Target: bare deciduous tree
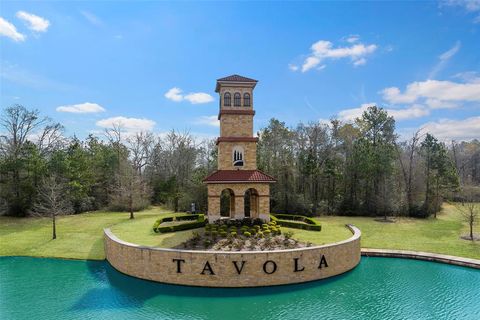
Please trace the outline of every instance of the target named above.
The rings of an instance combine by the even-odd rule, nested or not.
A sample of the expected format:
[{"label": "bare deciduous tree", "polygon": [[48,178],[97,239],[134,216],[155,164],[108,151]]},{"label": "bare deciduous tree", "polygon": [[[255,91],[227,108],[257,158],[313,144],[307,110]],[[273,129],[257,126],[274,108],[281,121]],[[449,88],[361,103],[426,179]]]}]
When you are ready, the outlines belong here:
[{"label": "bare deciduous tree", "polygon": [[121,168],[119,173],[116,178],[116,182],[111,191],[111,205],[114,209],[121,210],[128,210],[130,213],[130,219],[134,219],[134,212],[144,208],[148,206],[151,195],[151,191],[147,184],[131,165],[126,158],[121,161]]},{"label": "bare deciduous tree", "polygon": [[468,240],[475,240],[473,229],[473,227],[477,224],[480,217],[480,208],[479,203],[473,201],[471,197],[467,197],[466,201],[456,204],[456,207],[459,212],[464,220],[468,223],[469,227],[469,235]]},{"label": "bare deciduous tree", "polygon": [[67,189],[65,184],[57,175],[51,175],[43,180],[43,181],[38,194],[38,199],[34,206],[34,215],[46,216],[50,216],[52,220],[52,239],[56,239],[56,217],[60,215],[68,214],[72,212],[72,208],[70,200],[66,195]]}]

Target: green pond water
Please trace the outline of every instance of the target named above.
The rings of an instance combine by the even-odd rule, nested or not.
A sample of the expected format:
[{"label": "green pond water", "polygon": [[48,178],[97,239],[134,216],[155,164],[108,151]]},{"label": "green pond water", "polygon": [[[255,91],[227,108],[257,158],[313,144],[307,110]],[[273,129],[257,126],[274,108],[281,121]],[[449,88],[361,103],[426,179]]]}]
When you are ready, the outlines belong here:
[{"label": "green pond water", "polygon": [[119,273],[106,262],[96,261],[78,261],[17,257],[2,257],[0,261],[0,319],[225,319],[376,319],[480,319],[480,271],[472,269],[436,263],[403,259],[383,258],[363,258],[357,268],[337,277],[305,284],[253,289],[217,289],[166,285],[133,278]]}]

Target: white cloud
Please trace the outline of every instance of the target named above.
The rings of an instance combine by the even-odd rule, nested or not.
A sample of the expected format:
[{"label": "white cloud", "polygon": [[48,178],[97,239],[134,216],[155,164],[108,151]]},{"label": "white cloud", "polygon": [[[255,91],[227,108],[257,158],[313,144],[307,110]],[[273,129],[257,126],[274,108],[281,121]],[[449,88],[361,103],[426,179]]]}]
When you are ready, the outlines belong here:
[{"label": "white cloud", "polygon": [[360,37],[359,35],[352,35],[348,36],[345,40],[350,43],[354,43],[359,41]]},{"label": "white cloud", "polygon": [[[440,2],[440,6],[449,7],[459,7],[465,10],[470,13],[476,13],[480,12],[480,0],[444,0]],[[476,23],[480,23],[480,15],[478,15],[474,18],[473,22]]]},{"label": "white cloud", "polygon": [[458,40],[455,45],[451,48],[439,56],[439,60],[438,62],[431,71],[429,75],[429,79],[432,79],[436,77],[439,72],[443,69],[451,58],[459,51],[461,44]]},{"label": "white cloud", "polygon": [[460,104],[455,102],[443,101],[435,99],[426,99],[425,102],[431,109],[451,109],[456,108],[460,106]]},{"label": "white cloud", "polygon": [[430,114],[430,110],[424,106],[422,105],[415,104],[406,108],[400,109],[387,109],[388,114],[394,117],[396,121],[404,120],[426,116]]},{"label": "white cloud", "polygon": [[304,61],[301,68],[302,73],[308,71],[316,67],[326,60],[330,59],[334,60],[336,59],[349,58],[354,66],[359,66],[366,63],[366,57],[371,54],[377,49],[377,45],[374,44],[366,45],[362,43],[358,43],[358,38],[353,38],[351,37],[346,40],[354,41],[350,47],[340,47],[334,48],[333,43],[329,41],[323,40],[318,41],[311,46],[311,52]]},{"label": "white cloud", "polygon": [[362,59],[359,59],[353,62],[354,66],[358,66],[366,64],[367,60],[364,58],[360,58]]},{"label": "white cloud", "polygon": [[133,132],[148,131],[152,130],[156,123],[152,120],[143,118],[142,119],[138,118],[129,118],[121,116],[116,116],[118,117],[113,117],[105,119],[100,120],[96,122],[96,125],[103,128],[113,128],[114,126],[118,126],[123,130],[129,132]]},{"label": "white cloud", "polygon": [[212,115],[210,116],[202,116],[198,118],[195,122],[196,124],[205,125],[211,126],[218,127],[220,126],[220,122],[217,115]]},{"label": "white cloud", "polygon": [[[386,109],[389,115],[394,117],[398,121],[426,116],[430,113],[429,109],[421,105],[415,104],[406,108],[398,109]],[[357,118],[362,116],[363,112],[367,110],[368,107],[376,105],[375,103],[368,103],[360,105],[360,107],[348,109],[343,110],[338,113],[338,119],[345,122],[349,122],[353,121]]]},{"label": "white cloud", "polygon": [[84,16],[84,18],[88,21],[93,25],[97,26],[101,26],[103,24],[102,20],[92,13],[88,11],[83,10],[79,12]]},{"label": "white cloud", "polygon": [[293,64],[289,64],[288,66],[291,71],[297,71],[299,68],[297,65]]},{"label": "white cloud", "polygon": [[197,93],[191,93],[184,96],[184,99],[188,101],[193,104],[200,104],[212,102],[214,99],[212,96],[206,93],[199,92]]},{"label": "white cloud", "polygon": [[456,74],[451,78],[455,78],[463,80],[465,82],[473,83],[480,82],[480,73],[475,71],[467,71],[465,72],[461,72]]},{"label": "white cloud", "polygon": [[95,113],[104,112],[105,110],[103,107],[95,103],[86,102],[84,103],[71,105],[61,106],[57,107],[56,110],[57,112],[78,113]]},{"label": "white cloud", "polygon": [[430,133],[439,139],[445,141],[452,140],[465,140],[480,139],[480,116],[459,120],[444,119],[436,122],[429,122],[422,126],[423,130]]},{"label": "white cloud", "polygon": [[28,28],[36,32],[46,32],[49,26],[50,26],[50,22],[46,19],[36,15],[23,11],[18,11],[16,14],[17,17],[25,22]]},{"label": "white cloud", "polygon": [[457,6],[461,7],[470,12],[480,11],[480,0],[445,0],[441,2],[442,5],[447,6]]},{"label": "white cloud", "polygon": [[11,23],[1,17],[0,18],[0,36],[4,36],[10,38],[16,42],[23,41],[25,40],[26,36],[18,32],[15,26]]},{"label": "white cloud", "polygon": [[440,55],[439,58],[439,59],[443,61],[446,60],[450,59],[452,57],[459,51],[460,47],[460,43],[458,40],[455,45],[447,51]]},{"label": "white cloud", "polygon": [[381,91],[385,100],[391,103],[412,103],[422,99],[433,99],[441,101],[480,101],[480,83],[475,82],[471,83],[458,83],[449,81],[427,80],[426,81],[416,82],[407,85],[406,90],[402,93],[399,88],[395,87],[387,88]]},{"label": "white cloud", "polygon": [[168,99],[177,102],[179,102],[183,100],[183,96],[181,94],[182,90],[180,88],[174,87],[167,91],[164,96]]},{"label": "white cloud", "polygon": [[193,104],[199,104],[208,103],[214,101],[214,98],[210,95],[206,93],[200,92],[188,93],[190,94],[183,95],[181,89],[177,87],[174,87],[167,91],[164,96],[168,99],[173,101],[175,102],[179,102],[184,100],[188,101]]},{"label": "white cloud", "polygon": [[360,106],[360,107],[348,109],[343,110],[338,113],[338,118],[339,120],[348,122],[353,121],[357,118],[361,116],[365,110],[366,111],[370,106],[377,105],[374,103],[365,103]]}]

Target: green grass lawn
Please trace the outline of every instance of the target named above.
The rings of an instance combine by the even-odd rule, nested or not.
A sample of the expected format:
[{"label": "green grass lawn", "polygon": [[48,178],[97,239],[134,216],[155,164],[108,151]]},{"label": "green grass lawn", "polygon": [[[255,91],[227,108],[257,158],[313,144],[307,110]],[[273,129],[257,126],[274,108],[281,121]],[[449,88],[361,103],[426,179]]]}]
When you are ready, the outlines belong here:
[{"label": "green grass lawn", "polygon": [[[102,211],[59,217],[57,224],[57,240],[51,240],[51,220],[47,218],[20,218],[0,217],[0,256],[13,256],[18,255],[44,257],[55,257],[81,259],[104,259],[103,242],[103,228],[110,227],[115,235],[126,241],[151,246],[174,247],[190,237],[192,230],[163,234],[155,234],[152,230],[152,225],[156,219],[171,212],[159,207],[153,207],[147,210],[137,213],[135,220],[128,220],[129,214],[123,213]],[[453,206],[446,204],[437,219],[428,219],[424,220],[403,218],[394,223],[377,222],[373,218],[328,216],[316,218],[322,223],[322,232],[282,228],[285,232],[291,229],[298,240],[311,242],[315,244],[323,244],[346,239],[352,235],[345,227],[346,223],[355,224],[362,232],[362,247],[400,249],[433,252],[480,259],[480,242],[460,240],[460,235],[467,233],[467,228]]]}]

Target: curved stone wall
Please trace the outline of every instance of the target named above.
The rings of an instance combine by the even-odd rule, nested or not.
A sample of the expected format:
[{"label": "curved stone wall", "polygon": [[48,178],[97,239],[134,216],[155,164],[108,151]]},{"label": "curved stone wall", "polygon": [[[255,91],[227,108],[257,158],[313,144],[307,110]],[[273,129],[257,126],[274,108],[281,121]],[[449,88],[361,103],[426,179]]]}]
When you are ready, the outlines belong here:
[{"label": "curved stone wall", "polygon": [[148,247],[125,242],[116,237],[108,228],[104,230],[106,258],[114,268],[123,273],[140,278],[164,283],[197,286],[216,287],[249,287],[279,285],[298,283],[326,278],[341,274],[353,268],[359,263],[361,254],[360,239],[361,233],[359,229],[349,224],[348,228],[354,233],[352,237],[343,241],[321,246],[287,250],[263,251],[250,251],[240,252],[183,250]]}]

